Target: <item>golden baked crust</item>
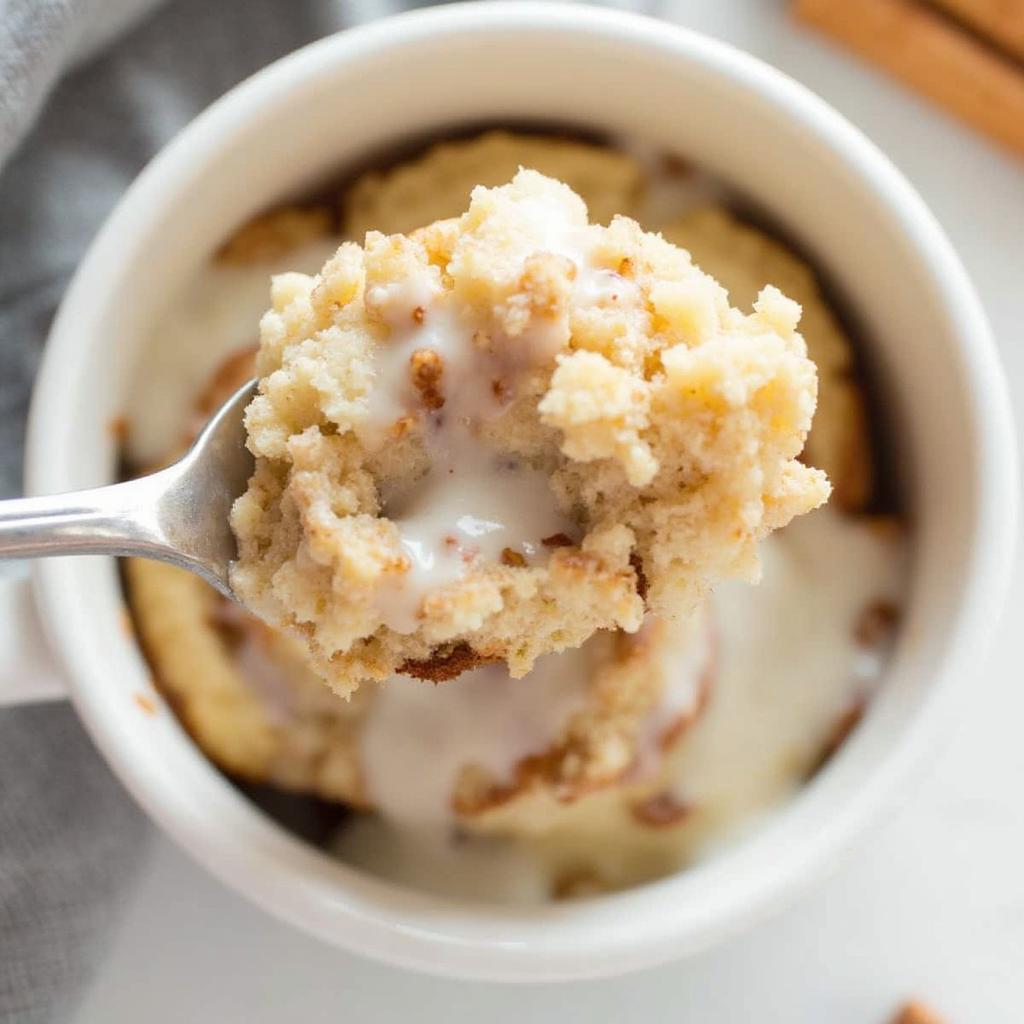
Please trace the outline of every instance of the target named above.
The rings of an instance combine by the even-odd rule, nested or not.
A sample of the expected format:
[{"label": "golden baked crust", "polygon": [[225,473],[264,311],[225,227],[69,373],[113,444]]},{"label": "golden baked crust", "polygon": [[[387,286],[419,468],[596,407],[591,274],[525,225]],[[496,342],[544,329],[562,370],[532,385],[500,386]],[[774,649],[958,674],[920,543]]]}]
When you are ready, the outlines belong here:
[{"label": "golden baked crust", "polygon": [[290,252],[305,243],[330,234],[335,227],[336,218],[330,207],[314,205],[309,206],[287,205],[260,215],[241,227],[218,251],[216,258],[220,263],[242,266],[270,262]]},{"label": "golden baked crust", "polygon": [[802,306],[800,326],[810,357],[818,367],[819,405],[803,452],[807,463],[824,469],[833,486],[833,499],[847,512],[861,512],[869,503],[874,487],[871,444],[863,392],[855,376],[853,346],[822,294],[814,272],[782,243],[756,228],[740,221],[721,206],[700,208],[662,227],[663,236],[688,250],[696,263],[729,291],[730,301],[741,308],[751,308],[764,284],[772,284]]},{"label": "golden baked crust", "polygon": [[890,1024],[946,1024],[946,1019],[933,1009],[922,1001],[914,999],[904,1004],[900,1008],[890,1020]]},{"label": "golden baked crust", "polygon": [[476,186],[495,187],[509,181],[521,166],[530,167],[569,186],[586,202],[592,222],[608,224],[615,215],[631,213],[642,186],[643,171],[633,158],[609,148],[558,137],[491,131],[473,138],[436,144],[420,157],[387,170],[370,172],[360,177],[344,195],[342,225],[344,235],[360,242],[368,231],[406,234],[436,221],[459,216],[466,209],[472,191]]},{"label": "golden baked crust", "polygon": [[156,674],[159,688],[202,750],[219,766],[234,776],[361,807],[366,805],[359,754],[359,730],[373,694],[369,688],[348,702],[337,699],[308,669],[291,642],[225,600],[194,575],[161,563],[132,559],[126,563],[126,579],[139,636]]},{"label": "golden baked crust", "polygon": [[[236,592],[261,617],[307,644],[312,665],[343,696],[366,680],[384,680],[409,661],[421,662],[465,644],[482,659],[503,659],[517,678],[543,653],[578,646],[599,628],[637,629],[643,609],[634,563],[641,564],[651,610],[670,619],[693,611],[716,578],[757,575],[757,540],[828,497],[825,475],[797,462],[815,407],[816,375],[797,329],[800,308],[773,288],[765,288],[748,317],[729,307],[724,290],[691,263],[686,253],[621,217],[606,228],[588,224],[584,205],[565,184],[522,170],[509,185],[475,191],[465,215],[405,236],[368,235],[365,247],[345,243],[316,278],[291,273],[274,278],[273,306],[261,324],[260,391],[246,413],[250,447],[257,458],[256,474],[232,513],[241,553],[231,578]],[[482,451],[545,475],[562,516],[571,517],[582,539],[523,566],[451,544],[465,564],[413,594],[409,624],[394,622],[392,594],[415,590],[417,574],[404,520],[381,501],[390,490],[433,486],[444,464],[456,475]],[[430,352],[437,357],[429,374],[420,372]],[[430,551],[431,568],[445,555]],[[523,538],[533,550],[542,537]]]}]

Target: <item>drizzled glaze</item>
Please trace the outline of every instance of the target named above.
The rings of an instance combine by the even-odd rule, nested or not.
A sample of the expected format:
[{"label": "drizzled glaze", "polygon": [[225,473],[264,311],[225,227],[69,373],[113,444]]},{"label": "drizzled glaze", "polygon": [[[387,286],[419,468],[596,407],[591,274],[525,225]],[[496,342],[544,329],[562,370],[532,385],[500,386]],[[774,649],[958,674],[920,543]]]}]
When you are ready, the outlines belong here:
[{"label": "drizzled glaze", "polygon": [[[399,633],[413,632],[424,597],[458,578],[476,561],[494,563],[511,551],[516,564],[533,564],[544,555],[541,540],[554,535],[578,536],[577,526],[559,510],[544,473],[519,460],[498,455],[478,438],[481,425],[502,414],[523,374],[551,362],[570,340],[565,320],[536,323],[513,344],[500,346],[501,355],[479,344],[473,326],[467,323],[442,285],[438,267],[424,265],[417,274],[367,290],[366,301],[386,325],[388,336],[375,349],[375,382],[367,398],[367,414],[359,429],[360,438],[373,450],[387,444],[400,424],[416,423],[430,454],[431,469],[411,487],[383,495],[383,512],[397,527],[409,567],[398,584],[388,587],[378,598],[383,623]],[[542,202],[526,202],[519,209],[523,241],[516,255],[523,263],[540,251],[571,259],[574,269],[574,301],[581,308],[635,301],[636,286],[616,272],[594,265],[590,228],[567,223],[561,210]],[[428,395],[415,373],[416,360],[432,359],[435,373]]]}]

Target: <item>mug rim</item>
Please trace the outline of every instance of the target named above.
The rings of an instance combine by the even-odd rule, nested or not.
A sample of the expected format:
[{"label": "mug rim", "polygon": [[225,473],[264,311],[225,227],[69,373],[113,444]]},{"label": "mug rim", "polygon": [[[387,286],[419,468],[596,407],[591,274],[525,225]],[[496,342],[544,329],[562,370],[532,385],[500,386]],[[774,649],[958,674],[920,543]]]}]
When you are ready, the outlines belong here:
[{"label": "mug rim", "polygon": [[[280,59],[229,91],[178,133],[145,168],[113,210],[78,268],[52,326],[33,396],[26,450],[26,481],[31,494],[51,490],[48,414],[75,383],[61,354],[74,344],[78,309],[101,283],[101,264],[117,236],[146,227],[140,210],[219,152],[221,134],[294,83],[416,40],[461,32],[500,32],[511,24],[527,30],[585,33],[620,39],[693,63],[753,91],[822,140],[869,188],[901,231],[912,240],[918,265],[941,287],[941,303],[953,326],[977,434],[971,441],[978,467],[969,573],[952,619],[957,628],[927,697],[913,713],[884,766],[841,806],[809,845],[793,852],[788,863],[679,920],[653,911],[627,935],[609,930],[583,903],[537,913],[524,922],[506,908],[495,908],[492,917],[508,923],[509,942],[493,941],[455,913],[451,901],[424,898],[382,883],[349,888],[350,904],[341,908],[335,892],[332,918],[321,905],[329,896],[320,883],[338,886],[306,844],[288,835],[269,836],[261,850],[243,850],[221,842],[209,826],[198,827],[122,755],[117,735],[96,715],[87,695],[92,685],[75,675],[74,638],[61,628],[59,611],[69,579],[64,559],[34,565],[37,598],[50,639],[63,658],[77,711],[122,782],[162,827],[219,878],[285,919],[330,941],[393,963],[453,976],[510,980],[594,977],[652,965],[705,945],[775,908],[821,873],[880,812],[958,709],[971,665],[991,633],[1009,583],[1017,507],[1015,441],[1007,389],[981,305],[962,265],[932,214],[900,172],[858,129],[805,87],[751,55],[689,29],[624,11],[512,1],[419,9],[329,36]],[[407,919],[382,897],[390,889],[418,914],[445,914],[446,935],[423,928],[423,916]],[[592,901],[620,913],[641,912],[642,887]],[[285,858],[293,864],[290,884],[267,885]],[[656,886],[680,885],[678,874]]]}]

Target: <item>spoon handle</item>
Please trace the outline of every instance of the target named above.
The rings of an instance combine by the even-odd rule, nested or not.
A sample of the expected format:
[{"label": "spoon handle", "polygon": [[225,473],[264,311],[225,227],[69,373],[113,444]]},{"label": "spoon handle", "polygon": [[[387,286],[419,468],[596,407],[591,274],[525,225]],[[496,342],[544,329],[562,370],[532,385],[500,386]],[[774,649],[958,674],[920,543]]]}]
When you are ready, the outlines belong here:
[{"label": "spoon handle", "polygon": [[236,556],[236,541],[230,525],[230,512],[235,499],[244,492],[255,463],[245,444],[244,409],[256,392],[256,381],[245,384],[216,412],[184,457],[174,464],[146,476],[100,488],[51,496],[24,498],[0,502],[0,560],[83,554],[143,557],[162,561],[193,571],[228,597],[233,597],[229,580],[230,565]]},{"label": "spoon handle", "polygon": [[[56,495],[0,501],[0,560],[75,555],[96,555],[141,557],[166,562],[198,574],[227,596],[232,596],[227,579],[227,562],[215,549],[207,550],[203,537],[192,534],[202,522],[188,472],[191,467],[187,460],[147,476],[99,488]],[[226,519],[227,507],[220,513]]]},{"label": "spoon handle", "polygon": [[80,554],[153,556],[153,549],[163,547],[159,527],[148,512],[147,503],[154,491],[149,477],[100,488],[58,495],[15,499],[0,502],[0,559],[22,558]]}]

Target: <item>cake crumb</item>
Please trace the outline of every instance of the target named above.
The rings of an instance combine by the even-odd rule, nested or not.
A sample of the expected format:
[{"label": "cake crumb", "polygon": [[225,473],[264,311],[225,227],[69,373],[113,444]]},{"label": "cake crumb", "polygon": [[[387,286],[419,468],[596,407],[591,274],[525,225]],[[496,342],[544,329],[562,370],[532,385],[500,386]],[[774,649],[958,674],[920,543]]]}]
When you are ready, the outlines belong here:
[{"label": "cake crumb", "polygon": [[573,546],[573,539],[564,533],[558,533],[547,537],[542,538],[541,542],[545,548],[556,548],[569,547]]},{"label": "cake crumb", "polygon": [[552,886],[552,898],[557,901],[563,901],[581,899],[600,895],[607,892],[609,887],[594,870],[580,869],[566,872],[556,879]]},{"label": "cake crumb", "polygon": [[425,408],[436,412],[444,406],[444,397],[442,389],[444,370],[443,360],[438,353],[431,349],[416,349],[410,357],[410,370],[413,383],[420,394],[420,398]]},{"label": "cake crumb", "polygon": [[630,809],[634,820],[641,825],[657,829],[673,827],[685,821],[693,811],[692,805],[668,791],[663,791],[632,805]]},{"label": "cake crumb", "polygon": [[890,1024],[946,1024],[946,1019],[924,1003],[918,1000],[911,1000],[904,1004],[890,1020]]},{"label": "cake crumb", "polygon": [[123,447],[127,442],[130,429],[130,422],[126,415],[118,415],[107,421],[107,431],[119,447]]},{"label": "cake crumb", "polygon": [[140,691],[134,691],[133,696],[135,704],[148,716],[155,716],[157,712],[157,706],[152,697]]},{"label": "cake crumb", "polygon": [[899,622],[900,614],[898,606],[890,601],[878,600],[864,608],[856,623],[854,633],[857,643],[864,648],[876,648],[890,640]]},{"label": "cake crumb", "polygon": [[401,664],[397,670],[401,673],[428,682],[438,683],[454,679],[466,672],[483,664],[490,660],[483,657],[466,644],[458,644],[449,651],[435,653],[431,658],[419,660],[409,660]]}]

